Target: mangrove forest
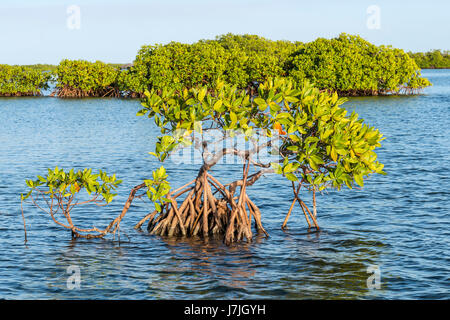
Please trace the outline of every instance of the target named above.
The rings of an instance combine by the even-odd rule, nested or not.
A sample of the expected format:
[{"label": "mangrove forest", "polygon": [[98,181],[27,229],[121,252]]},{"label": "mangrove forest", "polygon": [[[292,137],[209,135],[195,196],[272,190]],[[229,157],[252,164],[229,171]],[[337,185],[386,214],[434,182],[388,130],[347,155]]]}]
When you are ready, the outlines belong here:
[{"label": "mangrove forest", "polygon": [[389,94],[413,94],[430,85],[429,81],[421,76],[416,57],[413,58],[402,50],[386,46],[375,46],[359,36],[343,34],[333,39],[320,38],[308,43],[285,41],[275,41],[254,35],[242,35],[226,34],[211,40],[203,40],[190,44],[176,42],[142,46],[131,65],[110,64],[77,60],[62,60],[58,66],[38,65],[25,67],[1,65],[0,70],[0,96],[25,95],[39,95],[42,89],[50,87],[54,88],[52,95],[63,98],[100,97],[135,97],[143,98],[146,90],[170,88],[180,90],[203,86],[213,89],[218,82],[223,81],[240,89],[256,90],[257,86],[270,78],[283,77],[300,84],[306,79],[319,89],[337,93],[342,96],[380,95]]}]

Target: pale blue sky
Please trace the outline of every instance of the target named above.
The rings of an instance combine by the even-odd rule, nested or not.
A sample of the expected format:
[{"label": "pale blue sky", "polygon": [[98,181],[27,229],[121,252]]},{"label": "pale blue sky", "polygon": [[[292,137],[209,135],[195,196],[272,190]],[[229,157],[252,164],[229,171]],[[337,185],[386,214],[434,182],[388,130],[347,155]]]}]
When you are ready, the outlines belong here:
[{"label": "pale blue sky", "polygon": [[[246,33],[257,34],[268,38],[307,42],[320,37],[332,38],[342,32],[357,34],[376,44],[388,44],[410,51],[426,51],[432,49],[450,49],[450,0],[435,1],[411,0],[384,1],[348,0],[335,1],[317,0],[312,1],[266,0],[193,0],[189,1],[135,0],[82,0],[58,1],[28,0],[20,1],[0,0],[0,62],[9,64],[58,63],[62,58],[96,60],[108,62],[131,62],[141,45],[177,41],[188,43],[230,32],[241,34]],[[66,10],[69,5],[79,5],[81,12],[81,29],[71,31],[66,24],[68,16]],[[380,7],[380,29],[368,29],[367,24],[368,15],[366,11],[371,4]]]}]

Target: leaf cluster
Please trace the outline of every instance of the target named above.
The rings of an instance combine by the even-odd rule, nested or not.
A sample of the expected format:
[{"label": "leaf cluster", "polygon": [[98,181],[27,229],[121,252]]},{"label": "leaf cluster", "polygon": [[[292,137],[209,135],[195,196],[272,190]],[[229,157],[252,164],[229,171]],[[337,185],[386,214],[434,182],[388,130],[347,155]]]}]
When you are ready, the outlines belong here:
[{"label": "leaf cluster", "polygon": [[179,144],[188,145],[194,132],[202,132],[213,128],[228,131],[239,131],[251,138],[258,131],[263,132],[272,138],[274,132],[282,142],[279,152],[280,161],[271,164],[276,173],[282,174],[288,179],[294,181],[301,180],[304,185],[317,186],[322,190],[329,187],[340,189],[344,184],[351,188],[354,182],[363,187],[363,179],[373,173],[384,173],[382,164],[378,162],[374,149],[381,146],[380,142],[384,139],[381,133],[375,128],[369,126],[355,113],[348,115],[346,110],[340,106],[346,101],[335,93],[318,90],[307,81],[300,85],[290,79],[284,78],[274,78],[260,84],[255,95],[251,97],[246,90],[238,89],[234,86],[219,81],[212,90],[205,86],[178,91],[174,89],[152,90],[148,91],[138,115],[145,115],[153,119],[164,135],[160,137],[153,153],[160,161],[164,161]]},{"label": "leaf cluster", "polygon": [[30,189],[26,195],[21,194],[22,200],[27,199],[35,190],[44,188],[43,192],[51,198],[55,197],[59,200],[66,198],[70,203],[83,189],[90,195],[96,198],[100,195],[100,200],[104,200],[106,203],[110,203],[117,194],[112,193],[122,181],[116,179],[116,175],[109,176],[105,171],[99,170],[99,173],[93,174],[91,169],[86,168],[82,170],[75,171],[72,167],[68,172],[55,166],[54,170],[48,169],[48,173],[45,177],[38,175],[36,180],[26,180],[26,184]]},{"label": "leaf cluster", "polygon": [[161,206],[165,203],[171,201],[166,197],[169,193],[171,188],[169,182],[166,180],[168,176],[164,167],[162,165],[160,168],[152,172],[152,179],[144,180],[144,182],[147,188],[147,192],[146,193],[148,197],[154,204],[157,211],[160,212],[161,210]]},{"label": "leaf cluster", "polygon": [[301,82],[306,79],[312,82],[320,89],[326,89],[345,94],[353,95],[397,93],[405,89],[415,90],[431,85],[428,80],[420,76],[420,69],[415,62],[403,50],[385,46],[377,46],[370,43],[359,36],[349,35],[344,33],[333,39],[320,38],[312,42],[303,44],[290,58],[286,65],[290,77],[297,82]]}]

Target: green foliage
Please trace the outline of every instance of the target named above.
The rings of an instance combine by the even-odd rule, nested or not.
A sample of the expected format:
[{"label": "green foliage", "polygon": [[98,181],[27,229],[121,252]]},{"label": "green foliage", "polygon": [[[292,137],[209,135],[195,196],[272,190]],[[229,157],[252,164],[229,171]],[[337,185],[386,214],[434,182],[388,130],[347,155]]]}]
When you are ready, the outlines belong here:
[{"label": "green foliage", "polygon": [[157,211],[160,212],[161,210],[161,206],[165,203],[171,201],[165,197],[168,195],[171,188],[169,182],[165,179],[169,176],[167,176],[165,168],[162,165],[160,168],[152,172],[152,179],[144,180],[145,184],[147,188],[147,192],[146,193],[148,197],[154,204]]},{"label": "green foliage", "polygon": [[81,60],[63,60],[57,67],[49,65],[33,65],[29,68],[0,66],[0,95],[31,94],[39,94],[41,88],[46,88],[51,75],[45,70],[53,70],[59,96],[77,97],[92,96],[143,96],[145,90],[171,88],[178,90],[206,85],[209,89],[214,88],[218,81],[224,81],[239,88],[254,87],[270,78],[279,77],[289,77],[298,83],[308,80],[320,89],[336,91],[341,95],[372,95],[403,92],[412,93],[432,84],[420,75],[420,69],[414,60],[422,67],[441,68],[450,66],[449,52],[442,53],[438,50],[426,53],[406,53],[402,50],[386,46],[376,46],[357,36],[342,34],[334,39],[321,38],[309,43],[282,41],[274,41],[254,35],[241,35],[228,34],[219,36],[214,40],[201,40],[192,44],[173,42],[141,47],[132,66],[122,71],[120,64],[106,64],[98,61],[94,63]]},{"label": "green foliage", "polygon": [[172,150],[181,144],[187,145],[194,131],[201,132],[214,128],[243,133],[249,138],[259,130],[271,136],[274,129],[282,141],[280,152],[280,161],[271,164],[277,174],[282,174],[289,180],[296,181],[300,179],[305,186],[316,186],[321,190],[330,187],[340,189],[344,184],[352,189],[354,182],[362,187],[364,178],[373,173],[383,173],[383,165],[376,160],[377,156],[373,149],[381,146],[382,134],[376,129],[367,125],[354,113],[347,115],[347,111],[340,107],[345,100],[339,99],[337,93],[332,94],[318,89],[306,82],[300,85],[287,78],[275,78],[259,85],[256,96],[251,96],[244,90],[239,90],[234,86],[217,81],[215,88],[210,89],[206,86],[180,91],[169,88],[158,91],[154,89],[146,93],[146,98],[138,115],[146,115],[153,119],[164,135],[159,138],[154,154],[163,162]]},{"label": "green foliage", "polygon": [[47,89],[50,78],[50,74],[41,72],[27,67],[19,66],[0,65],[0,96],[10,96],[33,95],[40,95],[42,89]]},{"label": "green foliage", "polygon": [[204,83],[213,83],[219,79],[223,74],[226,65],[227,57],[225,50],[215,42],[209,41],[201,41],[191,45],[172,42],[166,45],[145,46],[140,50],[132,68],[122,76],[126,79],[124,82],[132,91],[139,92],[143,92],[148,88],[160,89],[170,86],[179,89],[186,87],[190,87]]},{"label": "green foliage", "polygon": [[414,59],[417,64],[420,68],[436,69],[445,68],[450,68],[450,51],[433,50],[428,52],[422,53],[421,52],[415,53],[410,52],[408,53],[411,58]]},{"label": "green foliage", "polygon": [[22,201],[26,199],[38,188],[46,188],[43,192],[51,198],[63,199],[64,197],[70,204],[83,189],[86,190],[89,195],[96,197],[98,196],[107,203],[110,203],[117,194],[112,193],[122,181],[121,180],[117,180],[115,174],[109,177],[106,172],[99,170],[99,174],[92,174],[92,169],[87,169],[75,171],[74,169],[70,169],[68,172],[55,166],[54,170],[48,169],[48,174],[44,177],[38,175],[36,180],[26,180],[26,183],[30,190],[26,195],[21,194]]},{"label": "green foliage", "polygon": [[340,107],[345,101],[336,94],[323,93],[306,82],[303,86],[296,86],[293,82],[282,80],[274,80],[261,85],[259,89],[260,97],[269,105],[276,103],[282,107],[278,111],[270,110],[276,128],[282,133],[283,144],[280,149],[280,153],[283,158],[283,163],[271,163],[277,173],[282,174],[288,179],[294,181],[301,180],[304,186],[314,186],[320,190],[330,187],[340,189],[344,184],[351,188],[354,182],[362,187],[364,178],[373,173],[379,173],[384,174],[382,164],[376,161],[378,155],[372,150],[381,146],[382,134],[376,129],[367,125],[354,112],[347,116],[347,111]]},{"label": "green foliage", "polygon": [[309,43],[303,44],[287,63],[286,68],[290,76],[297,82],[301,82],[307,79],[314,83],[319,89],[327,89],[341,93],[339,94],[357,95],[397,93],[403,90],[410,92],[430,85],[428,80],[420,77],[420,69],[416,64],[403,50],[393,48],[389,46],[376,46],[357,36],[342,34],[337,38],[329,40],[321,38]]},{"label": "green foliage", "polygon": [[117,80],[119,72],[116,68],[112,66],[99,61],[94,63],[82,60],[69,60],[62,60],[54,72],[56,79],[56,86],[60,91],[60,96],[64,94],[64,89],[70,96],[70,91],[73,90],[82,96],[102,96],[109,91],[114,90],[117,86]]},{"label": "green foliage", "polygon": [[287,41],[273,41],[252,35],[236,35],[228,34],[219,37],[215,40],[201,40],[193,44],[185,44],[174,42],[165,45],[143,46],[140,50],[132,67],[121,75],[121,88],[128,88],[132,91],[142,93],[147,89],[161,89],[169,86],[179,90],[202,85],[214,87],[216,82],[220,79],[242,88],[246,87],[254,82],[264,81],[269,77],[284,75],[283,65],[289,54],[295,51],[296,45]]},{"label": "green foliage", "polygon": [[329,40],[321,38],[309,43],[304,43],[285,41],[274,41],[253,35],[239,35],[227,34],[218,37],[214,40],[201,40],[193,44],[185,44],[174,42],[165,45],[143,46],[139,52],[132,67],[119,76],[121,89],[142,94],[147,89],[160,89],[172,87],[178,90],[205,85],[212,89],[219,79],[241,88],[246,88],[265,81],[270,78],[288,76],[298,83],[308,80],[320,89],[326,89],[349,95],[368,95],[404,92],[410,93],[430,85],[429,81],[420,76],[420,69],[410,57],[402,50],[386,46],[376,46],[357,36],[342,34],[337,38]]},{"label": "green foliage", "polygon": [[[207,86],[209,90],[215,87],[218,81],[223,81],[242,89],[254,87],[270,78],[279,77],[289,77],[298,83],[308,80],[320,89],[336,91],[341,95],[371,95],[403,92],[412,93],[431,84],[428,80],[420,76],[420,69],[410,56],[419,62],[420,66],[438,68],[448,66],[450,59],[448,53],[441,54],[438,50],[424,54],[407,54],[401,50],[386,46],[376,46],[357,36],[342,34],[337,38],[328,40],[321,38],[309,43],[282,41],[274,41],[254,35],[236,35],[228,33],[217,37],[213,40],[201,40],[192,44],[185,44],[177,42],[145,46],[140,49],[133,64],[123,71],[120,64],[106,64],[98,61],[94,63],[81,60],[63,60],[57,67],[46,65],[34,65],[24,71],[17,66],[14,72],[5,72],[5,67],[0,67],[0,94],[12,95],[18,92],[38,93],[40,86],[46,86],[50,76],[45,70],[53,70],[59,97],[112,96],[143,97],[145,90],[171,88],[179,90],[201,86]],[[28,79],[21,75],[26,74]]]},{"label": "green foliage", "polygon": [[[243,75],[233,75],[233,70],[227,70],[227,78],[223,78],[228,82],[242,88],[253,82],[263,82],[269,78],[285,76],[286,72],[283,67],[290,55],[298,49],[300,43],[293,43],[289,41],[274,41],[255,35],[235,35],[230,33],[225,35],[219,36],[215,40],[229,52],[234,52],[235,59],[229,59],[233,62],[239,64],[244,73]],[[238,59],[238,61],[233,60]]]},{"label": "green foliage", "polygon": [[221,81],[217,81],[215,88],[210,89],[206,86],[179,91],[172,88],[165,88],[161,90],[152,89],[145,93],[146,98],[142,104],[144,108],[137,113],[138,116],[145,115],[154,119],[156,125],[161,128],[161,133],[168,134],[158,138],[154,154],[160,161],[164,161],[170,152],[180,144],[187,145],[192,144],[188,138],[195,132],[202,133],[206,128],[201,127],[208,122],[212,122],[207,129],[220,128],[226,130],[243,130],[250,134],[251,126],[248,122],[252,111],[250,97],[245,90],[237,90],[236,86],[232,86]]}]

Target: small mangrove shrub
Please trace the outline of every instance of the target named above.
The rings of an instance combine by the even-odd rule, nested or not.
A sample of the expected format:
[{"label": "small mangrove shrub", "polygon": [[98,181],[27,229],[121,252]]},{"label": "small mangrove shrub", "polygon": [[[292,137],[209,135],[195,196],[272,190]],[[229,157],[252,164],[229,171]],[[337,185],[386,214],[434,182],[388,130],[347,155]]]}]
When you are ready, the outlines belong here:
[{"label": "small mangrove shrub", "polygon": [[49,89],[48,83],[51,77],[50,73],[32,69],[27,67],[6,65],[2,64],[0,67],[0,96],[36,96],[41,95],[41,90]]},{"label": "small mangrove shrub", "polygon": [[112,66],[99,61],[94,63],[82,60],[66,60],[61,61],[54,72],[56,87],[56,91],[52,94],[56,94],[58,97],[69,98],[94,97],[120,97],[121,95],[118,86],[117,79],[119,75],[119,70]]},{"label": "small mangrove shrub", "polygon": [[104,229],[99,229],[95,227],[89,228],[84,228],[78,227],[71,213],[75,208],[85,205],[91,205],[104,206],[110,203],[116,195],[114,191],[122,181],[117,179],[115,175],[109,175],[105,172],[101,170],[96,174],[92,174],[92,169],[87,169],[75,171],[73,168],[68,171],[55,167],[55,169],[48,169],[48,173],[45,177],[38,175],[36,180],[26,180],[29,191],[21,196],[22,201],[30,200],[33,205],[51,217],[56,224],[71,231],[74,238],[100,238],[105,236],[109,233],[115,234],[120,227],[120,222],[123,216],[119,216],[115,219]]}]

